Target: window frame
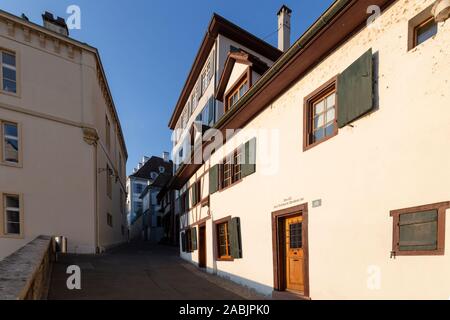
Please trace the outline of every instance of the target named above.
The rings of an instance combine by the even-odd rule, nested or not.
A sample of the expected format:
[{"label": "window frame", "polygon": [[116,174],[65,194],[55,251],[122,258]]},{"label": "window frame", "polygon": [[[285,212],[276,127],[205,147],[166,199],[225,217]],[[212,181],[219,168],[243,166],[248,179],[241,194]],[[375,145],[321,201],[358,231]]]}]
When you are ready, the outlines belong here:
[{"label": "window frame", "polygon": [[[215,259],[217,261],[226,261],[230,262],[235,260],[234,259],[231,254],[231,250],[230,235],[229,228],[231,224],[231,216],[227,216],[227,217],[217,220],[213,221],[214,226],[215,238],[215,246],[216,250]],[[228,255],[222,256],[220,254],[220,247],[219,230],[219,226],[225,224],[227,228],[226,243],[228,250]]]},{"label": "window frame", "polygon": [[[11,50],[1,47],[0,48],[0,91],[2,94],[9,95],[15,97],[20,97],[20,74],[19,57],[19,53],[16,51]],[[7,91],[3,89],[3,61],[2,54],[3,52],[7,54],[12,55],[15,57],[15,64],[16,81],[15,79],[16,85],[16,92]]]},{"label": "window frame", "polygon": [[[303,117],[303,151],[306,151],[338,135],[339,129],[338,122],[338,108],[339,110],[337,95],[338,97],[337,85],[337,81],[338,77],[335,76],[310,94],[304,98]],[[334,93],[335,95],[335,118],[334,122],[335,126],[332,134],[321,139],[321,140],[311,143],[310,136],[312,134],[314,117],[311,117],[313,109],[317,102],[323,100],[327,97]]]},{"label": "window frame", "polygon": [[[420,45],[428,41],[426,41],[420,44],[417,44],[417,30],[422,27],[432,19],[434,19],[433,15],[431,14],[432,8],[435,4],[432,4],[424,10],[420,12],[415,16],[409,20],[408,25],[408,45],[407,49],[410,51],[416,48],[420,47]],[[439,25],[437,22],[437,30],[436,34],[439,33]]]},{"label": "window frame", "polygon": [[[431,16],[424,20],[420,23],[415,26],[414,25],[413,34],[413,48],[414,48],[426,42],[434,37],[438,32],[438,23],[435,21],[433,16]],[[432,36],[426,40],[421,43],[418,43],[418,30],[425,26],[432,21],[436,24],[436,34]]]},{"label": "window frame", "polygon": [[[247,67],[246,71],[241,75],[227,91],[224,96],[224,112],[227,113],[237,102],[235,103],[231,105],[229,101],[231,97],[235,95],[237,92],[238,96],[238,97],[237,101],[238,101],[250,90],[252,83],[252,71],[250,67]],[[239,96],[239,91],[242,86],[246,81],[247,83],[247,89],[243,94],[242,96]]]},{"label": "window frame", "polygon": [[[21,168],[22,166],[22,142],[21,125],[19,122],[2,119],[0,119],[0,165],[2,165]],[[17,128],[18,153],[18,161],[17,163],[4,160],[4,146],[5,142],[4,127],[5,124],[15,125]]]},{"label": "window frame", "polygon": [[113,228],[113,218],[112,213],[111,215],[108,211],[107,213],[107,225],[112,228]]},{"label": "window frame", "polygon": [[[389,213],[393,220],[392,255],[395,256],[424,256],[445,255],[445,222],[446,210],[450,209],[450,201],[446,202],[443,202],[419,206],[402,209],[393,210]],[[437,229],[437,250],[423,250],[401,251],[399,242],[400,236],[400,228],[399,223],[401,214],[407,214],[416,213],[424,211],[430,211],[432,210],[437,210],[438,214]]]},{"label": "window frame", "polygon": [[[241,165],[244,163],[244,159],[241,158],[245,156],[244,145],[242,144],[231,153],[225,157],[220,165],[219,170],[219,191],[223,191],[235,185],[243,180],[242,173],[242,169]],[[225,186],[225,166],[229,166],[230,178],[230,183]],[[238,155],[240,155],[241,163],[235,163]],[[239,175],[236,179],[236,172],[237,172],[236,168],[239,168]]]},{"label": "window frame", "polygon": [[[0,192],[0,200],[2,211],[0,217],[0,238],[17,239],[23,239],[25,234],[24,215],[24,204],[23,195],[19,193],[9,192]],[[7,224],[6,217],[6,196],[14,197],[18,197],[19,201],[19,216],[20,234],[10,234],[6,233],[6,222]]]}]

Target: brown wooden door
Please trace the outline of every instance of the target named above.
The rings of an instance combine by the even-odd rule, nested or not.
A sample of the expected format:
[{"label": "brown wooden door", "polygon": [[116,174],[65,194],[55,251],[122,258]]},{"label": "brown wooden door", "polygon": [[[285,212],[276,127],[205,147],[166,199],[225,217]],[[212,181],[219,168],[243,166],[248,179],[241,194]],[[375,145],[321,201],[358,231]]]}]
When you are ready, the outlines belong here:
[{"label": "brown wooden door", "polygon": [[206,266],[206,225],[205,227],[204,225],[199,227],[199,267],[201,268],[205,268]]},{"label": "brown wooden door", "polygon": [[303,219],[302,215],[291,218],[287,218],[285,221],[285,225],[286,271],[286,289],[298,292],[304,292],[304,256],[302,235]]}]

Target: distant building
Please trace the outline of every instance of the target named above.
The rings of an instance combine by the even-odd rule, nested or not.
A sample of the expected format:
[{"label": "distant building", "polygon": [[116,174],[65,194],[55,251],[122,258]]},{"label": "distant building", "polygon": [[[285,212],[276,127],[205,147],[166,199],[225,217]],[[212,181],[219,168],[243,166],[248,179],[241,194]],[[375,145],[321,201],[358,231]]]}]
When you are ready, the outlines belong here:
[{"label": "distant building", "polygon": [[158,203],[160,207],[160,211],[162,215],[163,234],[162,243],[171,245],[175,246],[179,246],[180,216],[176,209],[177,202],[175,200],[177,191],[170,188],[170,180],[160,191],[157,196]]},{"label": "distant building", "polygon": [[144,200],[141,196],[145,189],[150,185],[157,180],[160,175],[172,175],[173,166],[168,153],[164,153],[162,158],[154,156],[150,157],[143,157],[142,160],[134,170],[133,174],[128,177],[127,182],[127,216],[131,239],[138,238],[144,239],[144,222],[142,218],[144,211]]},{"label": "distant building", "polygon": [[142,199],[143,205],[142,216],[143,240],[152,242],[153,243],[158,243],[164,238],[163,219],[163,214],[161,211],[161,207],[157,197],[162,188],[167,185],[172,177],[172,172],[169,172],[161,174],[145,188],[140,197]]},{"label": "distant building", "polygon": [[126,241],[125,188],[125,166],[128,155],[120,123],[102,64],[98,50],[89,45],[70,38],[64,19],[54,17],[49,12],[43,15],[44,27],[0,10],[0,209],[0,260],[40,235],[68,237],[68,250],[73,253],[96,253]]}]

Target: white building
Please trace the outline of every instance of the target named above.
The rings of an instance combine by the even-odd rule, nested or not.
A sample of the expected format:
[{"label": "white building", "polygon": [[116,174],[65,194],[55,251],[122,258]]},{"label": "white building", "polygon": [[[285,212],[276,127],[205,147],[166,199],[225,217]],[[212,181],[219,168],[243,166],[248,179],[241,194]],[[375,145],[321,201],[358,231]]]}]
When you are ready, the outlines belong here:
[{"label": "white building", "polygon": [[[220,103],[214,128],[223,132],[227,129],[240,129],[201,164],[184,163],[177,168],[174,186],[180,188],[182,257],[214,273],[227,277],[267,294],[280,291],[291,292],[302,298],[323,299],[448,299],[450,288],[450,255],[444,248],[449,246],[450,225],[444,221],[450,207],[450,153],[447,148],[450,131],[450,27],[448,22],[435,21],[432,10],[437,0],[360,0],[356,1],[338,0],[291,46],[281,43],[280,48],[290,48],[274,63],[250,49],[250,37],[240,44],[234,42],[235,50],[221,44],[231,42],[232,31],[227,30],[227,36],[210,32],[201,47],[190,74],[170,123],[172,129],[189,107],[182,107],[212,53],[216,62],[213,88],[206,88],[225,104],[225,109]],[[252,55],[271,67],[254,81],[250,81],[255,61]],[[368,8],[374,5],[381,9],[381,16],[369,20]],[[291,10],[282,7],[280,21],[287,21]],[[249,89],[243,94],[238,93],[244,82],[249,80]],[[287,22],[280,30],[281,39],[290,26]],[[185,132],[189,130],[195,114],[188,119]],[[208,30],[215,30],[216,15]],[[210,141],[203,141],[203,147],[211,146]],[[245,163],[233,161],[245,158]],[[177,143],[173,154],[178,155]]]}]

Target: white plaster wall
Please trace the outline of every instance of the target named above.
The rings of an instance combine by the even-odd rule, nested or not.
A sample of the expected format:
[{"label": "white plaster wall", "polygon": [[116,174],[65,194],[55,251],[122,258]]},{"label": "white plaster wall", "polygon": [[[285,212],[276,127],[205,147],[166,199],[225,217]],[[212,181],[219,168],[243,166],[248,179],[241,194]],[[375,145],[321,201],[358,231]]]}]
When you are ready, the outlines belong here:
[{"label": "white plaster wall", "polygon": [[[95,231],[98,224],[100,246],[105,247],[125,241],[127,235],[122,236],[121,225],[126,225],[126,215],[121,212],[119,195],[121,189],[125,194],[125,152],[119,143],[119,135],[116,121],[107,106],[98,81],[95,54],[89,50],[75,49],[73,58],[69,58],[65,44],[61,42],[60,52],[55,51],[53,40],[49,36],[42,46],[37,34],[32,31],[30,41],[26,41],[22,27],[16,23],[13,36],[9,32],[4,19],[0,20],[0,48],[16,52],[18,85],[19,89],[17,97],[0,93],[0,119],[19,122],[22,128],[22,146],[23,164],[21,168],[16,168],[0,165],[0,192],[22,193],[24,197],[25,219],[25,239],[20,240],[0,238],[0,258],[12,252],[36,236],[42,234],[68,236],[69,251],[80,253],[95,253]],[[105,168],[107,163],[120,174],[120,181],[113,183],[113,196],[110,200],[106,194],[106,180],[105,173],[97,173],[97,168]],[[89,145],[83,140],[82,125],[96,128],[100,138],[97,148]],[[105,114],[109,118],[111,125],[111,147],[108,151],[105,146]],[[107,227],[106,220],[106,212],[113,214],[114,229]],[[98,178],[98,194],[96,193],[95,180],[96,174]],[[119,153],[122,157],[122,165],[119,170]],[[98,205],[98,221],[94,216]]]},{"label": "white plaster wall", "polygon": [[[273,286],[271,212],[289,207],[278,205],[290,198],[295,202],[291,205],[309,203],[309,264],[311,298],[316,299],[447,299],[450,295],[450,278],[447,274],[450,263],[449,251],[443,256],[426,256],[389,258],[392,247],[392,219],[389,214],[391,210],[450,200],[450,152],[447,147],[450,127],[450,78],[450,27],[440,23],[438,35],[410,52],[407,51],[408,21],[433,2],[399,0],[379,18],[380,28],[362,30],[294,85],[249,124],[246,128],[275,130],[280,136],[279,145],[272,148],[266,155],[278,157],[279,168],[272,174],[264,175],[265,148],[258,137],[257,172],[231,188],[211,195],[211,212],[213,221],[229,215],[241,217],[243,248],[243,258],[232,262],[214,261],[208,255],[208,266],[219,269],[219,274],[231,274],[247,284],[264,292]],[[379,109],[341,130],[337,136],[303,153],[303,98],[343,70],[370,48],[379,55]],[[372,290],[368,287],[369,267],[379,268],[381,279],[379,290]],[[446,247],[450,246],[450,224],[446,223]],[[321,198],[323,203],[320,208],[311,208],[311,202]],[[241,132],[233,140],[246,141]],[[212,157],[212,164],[216,163],[221,156]],[[211,234],[208,228],[208,241],[213,242]]]}]

